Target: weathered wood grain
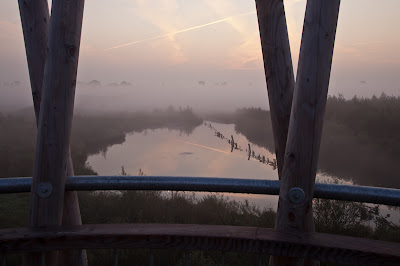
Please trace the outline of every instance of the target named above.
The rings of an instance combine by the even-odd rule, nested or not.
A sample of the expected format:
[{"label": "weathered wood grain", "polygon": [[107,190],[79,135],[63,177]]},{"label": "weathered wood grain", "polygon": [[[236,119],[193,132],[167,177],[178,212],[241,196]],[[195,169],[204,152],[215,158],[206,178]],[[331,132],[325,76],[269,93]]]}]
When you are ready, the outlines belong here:
[{"label": "weathered wood grain", "polygon": [[[25,45],[28,66],[35,113],[37,124],[39,120],[41,97],[42,99],[42,89],[46,56],[47,54],[47,49],[49,21],[49,15],[48,0],[20,0],[18,1]],[[73,191],[69,192],[65,192],[64,201],[63,220],[62,225],[81,225],[81,218],[77,193]],[[70,152],[67,157],[68,166],[67,171],[68,176],[74,175],[74,174]],[[76,261],[77,259],[73,258],[70,253],[65,256],[63,254],[59,254],[64,257],[68,257],[68,259],[59,259],[60,262],[64,261],[64,265],[71,265],[71,260]],[[86,258],[86,254],[84,251],[83,258]],[[86,261],[82,263],[86,266]]]},{"label": "weathered wood grain", "polygon": [[[48,51],[46,60],[43,89],[44,93],[42,98],[38,130],[38,136],[31,199],[30,227],[37,227],[55,225],[60,225],[62,216],[65,180],[67,169],[67,158],[69,147],[72,117],[74,102],[75,88],[83,10],[83,1],[54,0],[52,8],[52,14],[50,22]],[[43,198],[38,196],[37,185],[41,182],[49,182],[52,186],[52,194],[48,197]]]},{"label": "weathered wood grain", "polygon": [[[63,211],[62,224],[67,226],[72,225],[82,225],[80,209],[78,200],[78,196],[76,191],[65,191],[64,198]],[[77,250],[66,250],[62,252],[59,252],[58,257],[58,266],[65,266],[74,265],[78,260],[78,256]],[[74,173],[73,164],[72,162],[70,149],[68,149],[67,162],[67,176]],[[85,249],[82,252],[82,261],[81,266],[87,266],[87,255]]]},{"label": "weathered wood grain", "polygon": [[[297,229],[304,231],[312,231],[312,202],[321,136],[329,82],[340,0],[308,0],[307,3],[297,77],[294,94],[283,172],[281,183],[276,228],[283,230]],[[290,201],[288,195],[292,187],[300,187],[305,193],[305,200],[301,203],[296,204]]]},{"label": "weathered wood grain", "polygon": [[[287,230],[294,229],[309,232],[314,231],[312,204],[319,151],[331,68],[340,0],[308,0],[307,2],[300,53],[290,120],[284,163],[276,221],[275,225],[278,230]],[[291,188],[299,188],[304,191],[305,199],[299,202],[292,202],[289,198]],[[284,264],[295,265],[295,261],[279,257],[272,265],[279,265]]]},{"label": "weathered wood grain", "polygon": [[26,54],[30,80],[33,100],[35,114],[37,123],[39,117],[41,100],[45,61],[47,52],[46,51],[48,39],[49,9],[47,0],[18,0],[19,7],[25,45]]},{"label": "weathered wood grain", "polygon": [[[67,170],[69,145],[74,100],[82,21],[84,1],[54,0],[52,4],[52,14],[50,20],[48,44],[43,83],[43,92],[40,109],[37,144],[31,198],[29,226],[33,228],[61,224],[63,211],[65,180]],[[51,185],[51,195],[42,198],[37,192],[41,184]],[[39,265],[40,258],[30,260],[30,265]],[[54,256],[46,256],[52,264]]]},{"label": "weathered wood grain", "polygon": [[[275,151],[277,162],[279,179],[281,179],[284,161],[289,123],[294,89],[294,76],[286,20],[284,5],[283,1],[279,0],[255,0],[256,5],[261,44],[268,95],[270,111],[270,117],[273,131]],[[270,264],[274,264],[272,256]]]},{"label": "weathered wood grain", "polygon": [[317,233],[305,233],[297,231],[276,231],[272,229],[234,226],[200,225],[180,224],[108,224],[106,225],[90,225],[63,227],[50,227],[39,231],[26,228],[6,229],[0,230],[0,252],[7,253],[13,253],[33,251],[50,251],[63,249],[90,248],[114,248],[123,249],[127,248],[178,249],[216,250],[225,251],[253,253],[258,254],[262,253],[283,256],[316,259],[329,262],[369,265],[398,265],[400,261],[400,244],[373,240],[350,237]]},{"label": "weathered wood grain", "polygon": [[267,85],[271,119],[274,138],[275,153],[277,158],[278,170],[279,179],[281,178],[283,166],[292,102],[294,87],[294,76],[285,14],[284,5],[282,0],[255,0],[256,5],[260,35],[263,57],[265,74]]}]

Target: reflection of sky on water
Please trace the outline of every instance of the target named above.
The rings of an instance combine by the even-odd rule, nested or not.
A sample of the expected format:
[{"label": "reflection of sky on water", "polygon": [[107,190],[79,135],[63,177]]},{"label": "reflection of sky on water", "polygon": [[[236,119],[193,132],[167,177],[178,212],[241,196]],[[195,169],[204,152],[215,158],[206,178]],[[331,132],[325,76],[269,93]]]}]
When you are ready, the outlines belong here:
[{"label": "reflection of sky on water", "polygon": [[[216,137],[214,130],[204,125],[197,127],[190,136],[175,130],[163,129],[147,130],[141,133],[133,133],[126,136],[126,141],[122,144],[115,145],[109,148],[105,154],[99,154],[88,157],[88,162],[99,175],[120,175],[122,165],[129,175],[136,175],[140,168],[147,175],[182,176],[225,177],[278,180],[277,172],[272,166],[264,164],[253,158],[248,160],[247,148],[249,141],[245,136],[236,133],[232,124],[226,124],[212,123],[212,126],[224,135],[226,139]],[[276,208],[278,196],[264,195],[220,193],[236,200],[248,199],[250,203],[254,203],[259,206]],[[256,155],[264,156],[270,160],[276,157],[266,149],[250,143]],[[231,146],[227,140],[232,135],[243,151],[235,150],[231,153]],[[331,182],[332,178],[323,174],[318,174],[316,182]],[[197,196],[201,196],[205,193],[196,193]]]},{"label": "reflection of sky on water", "polygon": [[[234,136],[235,141],[244,151],[235,150],[231,153],[231,148],[227,140],[216,137],[213,130],[204,125],[197,127],[191,135],[180,134],[178,131],[165,129],[148,130],[144,133],[134,133],[126,136],[126,140],[123,144],[110,147],[104,157],[100,154],[88,157],[88,161],[95,171],[102,175],[118,175],[121,171],[121,166],[125,167],[126,173],[136,175],[141,168],[146,175],[183,176],[228,177],[265,179],[278,179],[276,170],[267,164],[263,164],[255,159],[247,160],[247,154],[246,150],[249,141],[242,135],[234,133],[234,125],[219,124],[213,123],[214,127],[227,137]],[[260,154],[271,160],[276,157],[267,150],[255,145],[251,145],[256,154]]]},{"label": "reflection of sky on water", "polygon": [[[147,130],[141,133],[127,134],[125,143],[111,146],[105,154],[99,154],[88,157],[88,162],[99,175],[120,175],[122,165],[129,175],[137,175],[140,168],[147,175],[182,176],[225,177],[278,180],[277,170],[273,170],[272,166],[264,164],[253,158],[248,161],[246,149],[249,142],[245,136],[235,133],[233,124],[224,124],[212,123],[213,126],[227,138],[233,135],[235,141],[244,151],[235,150],[231,153],[231,146],[226,139],[222,139],[215,136],[214,130],[204,125],[197,127],[190,136],[175,130],[163,129]],[[218,195],[224,195],[236,200],[242,200],[246,199],[252,204],[263,207],[269,207],[276,209],[279,196],[246,194],[218,193]],[[335,182],[351,185],[351,181],[340,180],[323,173],[317,173],[317,182],[331,183]],[[271,160],[276,157],[266,149],[250,143],[256,155],[262,155]],[[400,214],[390,210],[385,206],[381,206],[382,214],[392,213],[391,221],[398,221]],[[197,198],[202,196],[206,193],[196,192]]]},{"label": "reflection of sky on water", "polygon": [[[88,157],[88,162],[99,175],[120,175],[122,165],[129,175],[136,175],[140,168],[147,175],[183,176],[228,177],[278,180],[277,171],[272,166],[264,164],[253,158],[249,160],[246,150],[249,142],[245,136],[235,133],[234,125],[213,123],[211,124],[228,139],[232,134],[235,141],[244,151],[235,150],[231,153],[231,146],[226,139],[216,137],[214,130],[204,125],[197,127],[192,134],[187,135],[178,131],[165,129],[147,130],[142,133],[127,134],[125,143],[111,146],[105,154],[99,154]],[[278,196],[263,195],[220,193],[236,200],[247,199],[255,205],[276,208]],[[256,155],[260,154],[271,160],[276,157],[266,149],[250,143]],[[197,196],[201,196],[205,193],[196,193]]]}]

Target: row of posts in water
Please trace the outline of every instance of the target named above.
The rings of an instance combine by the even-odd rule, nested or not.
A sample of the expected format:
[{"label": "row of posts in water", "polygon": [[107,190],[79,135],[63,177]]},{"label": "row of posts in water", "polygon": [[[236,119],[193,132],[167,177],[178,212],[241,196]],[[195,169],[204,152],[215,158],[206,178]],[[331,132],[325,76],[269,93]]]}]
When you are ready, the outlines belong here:
[{"label": "row of posts in water", "polygon": [[[257,159],[260,163],[267,164],[273,167],[275,171],[277,167],[277,162],[275,158],[271,160],[267,157],[266,159],[265,155],[259,155],[261,154],[256,155],[255,151],[251,149],[251,146],[249,142],[248,145],[248,149],[245,149],[248,155],[248,161],[251,158]],[[231,139],[227,138],[220,132],[215,128],[213,126],[211,123],[204,122],[204,125],[213,130],[214,130],[215,136],[219,137],[218,138],[227,140],[228,144],[230,144],[232,153],[235,150],[241,151],[245,151],[241,147],[237,142],[235,142],[233,135],[231,135]]]}]

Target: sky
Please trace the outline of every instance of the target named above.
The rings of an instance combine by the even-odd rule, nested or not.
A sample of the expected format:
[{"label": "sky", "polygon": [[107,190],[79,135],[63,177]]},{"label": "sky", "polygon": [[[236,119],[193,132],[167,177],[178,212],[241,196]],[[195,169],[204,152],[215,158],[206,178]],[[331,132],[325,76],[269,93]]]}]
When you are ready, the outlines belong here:
[{"label": "sky", "polygon": [[[268,102],[258,27],[254,1],[244,0],[199,0],[195,1],[175,0],[86,0],[83,23],[78,78],[79,82],[100,81],[103,85],[101,91],[103,97],[123,95],[125,99],[132,99],[132,104],[155,103],[182,105],[191,105],[195,108],[210,109],[222,106],[233,108],[251,105],[268,109]],[[384,92],[389,95],[400,96],[400,86],[398,79],[400,72],[400,15],[400,0],[343,0],[340,9],[329,91],[331,95],[343,94],[348,99],[355,95],[367,97]],[[29,80],[17,0],[0,0],[0,84],[21,81],[25,99],[29,99]],[[306,1],[302,0],[284,0],[294,69],[297,65]],[[77,85],[77,100],[82,102],[98,92]],[[124,93],[107,84],[126,81],[132,84],[130,90],[124,89]],[[3,95],[11,93],[8,89]]]}]

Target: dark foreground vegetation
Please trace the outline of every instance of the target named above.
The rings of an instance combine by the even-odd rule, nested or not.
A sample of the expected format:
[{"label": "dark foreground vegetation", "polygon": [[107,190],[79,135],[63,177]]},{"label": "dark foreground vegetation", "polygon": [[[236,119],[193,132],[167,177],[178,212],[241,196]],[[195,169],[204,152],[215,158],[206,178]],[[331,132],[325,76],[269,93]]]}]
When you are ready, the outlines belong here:
[{"label": "dark foreground vegetation", "polygon": [[[383,94],[379,97],[373,97],[369,99],[355,97],[350,100],[346,100],[341,95],[328,97],[318,165],[319,170],[346,179],[352,179],[356,184],[400,188],[400,97],[393,97]],[[235,124],[235,130],[244,135],[252,142],[268,149],[274,152],[273,136],[269,111],[258,108],[247,108],[238,110],[233,114],[214,115],[210,118],[215,121]]]},{"label": "dark foreground vegetation", "polygon": [[[217,194],[211,194],[200,198],[191,193],[175,192],[143,191],[122,191],[121,193],[99,192],[80,192],[79,197],[83,222],[87,224],[96,223],[180,223],[248,226],[265,227],[274,227],[275,211],[268,208],[261,209],[248,203],[235,201]],[[370,207],[360,203],[320,200],[314,200],[314,211],[316,230],[322,232],[400,242],[400,227],[389,222],[380,215],[378,207]],[[26,226],[29,196],[28,194],[14,194],[12,195],[0,195],[0,226],[4,228]],[[119,265],[149,265],[149,250],[119,250]],[[184,250],[154,250],[155,265],[184,265]],[[190,265],[220,265],[221,257],[221,252],[190,251]],[[113,250],[88,250],[89,265],[113,265]],[[258,265],[258,255],[235,253],[226,253],[226,265]],[[8,265],[20,265],[22,259],[20,255],[9,257]],[[265,255],[263,265],[267,265],[268,259]]]}]

